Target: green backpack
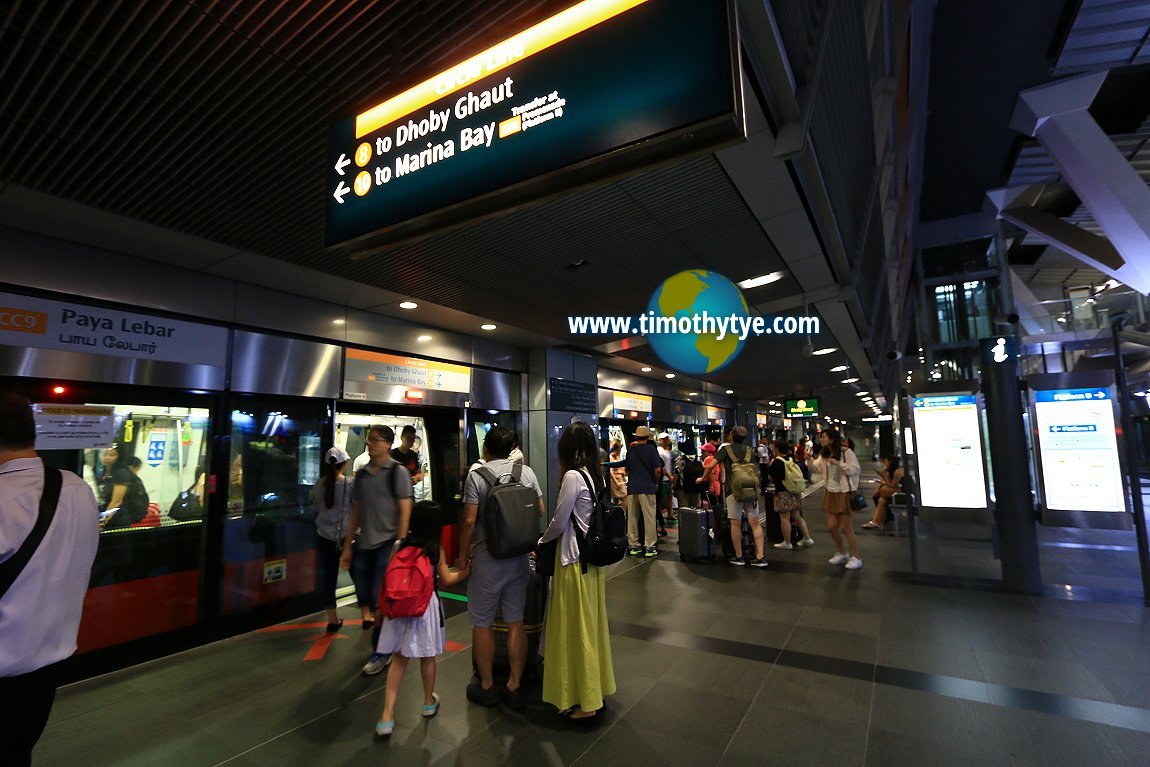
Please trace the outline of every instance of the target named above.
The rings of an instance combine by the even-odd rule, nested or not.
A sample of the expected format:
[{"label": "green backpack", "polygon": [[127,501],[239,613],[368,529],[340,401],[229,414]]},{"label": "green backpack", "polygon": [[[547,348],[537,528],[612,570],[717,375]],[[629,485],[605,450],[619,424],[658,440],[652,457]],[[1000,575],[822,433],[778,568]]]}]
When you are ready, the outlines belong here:
[{"label": "green backpack", "polygon": [[750,450],[744,446],[744,457],[742,461],[737,460],[732,446],[728,445],[726,449],[733,465],[729,482],[729,492],[737,502],[753,502],[759,500],[760,476],[757,465],[750,462]]},{"label": "green backpack", "polygon": [[796,494],[801,494],[806,488],[806,481],[799,465],[795,460],[785,458],[781,458],[784,464],[785,472],[783,483],[785,489],[790,492]]}]

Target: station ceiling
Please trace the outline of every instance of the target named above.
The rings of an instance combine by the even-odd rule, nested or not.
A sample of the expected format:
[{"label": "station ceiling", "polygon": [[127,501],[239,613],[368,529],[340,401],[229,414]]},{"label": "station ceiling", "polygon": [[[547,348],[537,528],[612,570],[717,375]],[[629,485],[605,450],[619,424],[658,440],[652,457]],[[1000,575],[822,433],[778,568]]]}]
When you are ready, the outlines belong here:
[{"label": "station ceiling", "polygon": [[[594,350],[586,339],[567,334],[567,314],[634,313],[664,278],[684,268],[715,268],[736,281],[781,270],[784,279],[746,293],[751,304],[819,314],[803,302],[812,280],[795,267],[820,246],[808,213],[792,201],[796,192],[783,162],[764,157],[761,176],[780,186],[752,189],[731,179],[731,158],[711,152],[392,249],[360,261],[323,247],[327,133],[331,123],[569,6],[572,0],[418,0],[189,2],[126,2],[122,0],[13,0],[0,18],[0,184],[39,194],[47,211],[57,199],[226,246],[228,256],[184,260],[187,267],[313,295],[308,272],[337,277],[381,291],[378,311],[389,313],[406,297],[517,329],[550,343]],[[873,389],[873,370],[864,370],[862,384],[840,385],[830,366],[867,360],[859,342],[827,332],[812,345],[845,348],[824,358],[804,355],[805,338],[753,340],[737,362],[705,380],[762,401],[798,394],[823,396],[823,411],[846,419],[871,414],[854,395],[864,386]],[[644,364],[664,370],[649,348],[638,344],[604,359],[603,364],[630,371]],[[264,263],[264,272],[241,265]]]}]

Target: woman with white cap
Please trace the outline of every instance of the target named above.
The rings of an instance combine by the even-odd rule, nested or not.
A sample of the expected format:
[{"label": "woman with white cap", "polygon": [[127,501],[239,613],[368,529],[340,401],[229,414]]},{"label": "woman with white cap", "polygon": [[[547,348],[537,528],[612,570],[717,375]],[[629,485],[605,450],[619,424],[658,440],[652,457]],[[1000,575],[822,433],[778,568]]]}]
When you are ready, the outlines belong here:
[{"label": "woman with white cap", "polygon": [[322,479],[312,488],[311,501],[317,513],[316,518],[317,549],[322,571],[322,593],[324,597],[328,623],[326,629],[327,633],[335,633],[343,624],[336,611],[336,590],[340,565],[341,545],[348,527],[350,515],[353,479],[343,474],[350,456],[343,448],[336,446],[327,450]]}]

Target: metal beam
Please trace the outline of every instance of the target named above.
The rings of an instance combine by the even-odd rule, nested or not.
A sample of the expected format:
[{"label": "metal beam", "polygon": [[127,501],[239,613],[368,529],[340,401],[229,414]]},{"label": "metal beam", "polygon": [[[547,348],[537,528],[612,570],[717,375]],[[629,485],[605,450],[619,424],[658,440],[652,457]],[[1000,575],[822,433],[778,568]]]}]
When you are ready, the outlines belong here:
[{"label": "metal beam", "polygon": [[[1113,257],[1098,260],[1096,247],[1093,255],[1071,250],[1076,256],[1090,263],[1083,255],[1090,255],[1094,267],[1144,293],[1150,292],[1150,188],[1088,111],[1109,72],[1103,71],[1065,79],[1021,92],[1010,124],[1018,131],[1037,138],[1058,166],[1063,175],[1095,219],[1124,263],[1115,269]],[[1066,230],[1055,227],[1061,232],[1060,238],[1067,236]]]}]

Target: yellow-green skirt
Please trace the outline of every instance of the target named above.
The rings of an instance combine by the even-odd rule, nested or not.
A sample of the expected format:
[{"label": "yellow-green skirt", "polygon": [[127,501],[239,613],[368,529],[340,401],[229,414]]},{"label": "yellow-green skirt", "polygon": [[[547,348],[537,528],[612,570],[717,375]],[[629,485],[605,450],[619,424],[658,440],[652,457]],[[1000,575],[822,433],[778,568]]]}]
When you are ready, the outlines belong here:
[{"label": "yellow-green skirt", "polygon": [[558,554],[547,613],[544,644],[543,700],[563,710],[577,705],[584,711],[594,711],[602,707],[604,697],[613,694],[616,690],[605,601],[605,578],[603,569],[590,565],[585,575],[578,563],[563,567]]}]

